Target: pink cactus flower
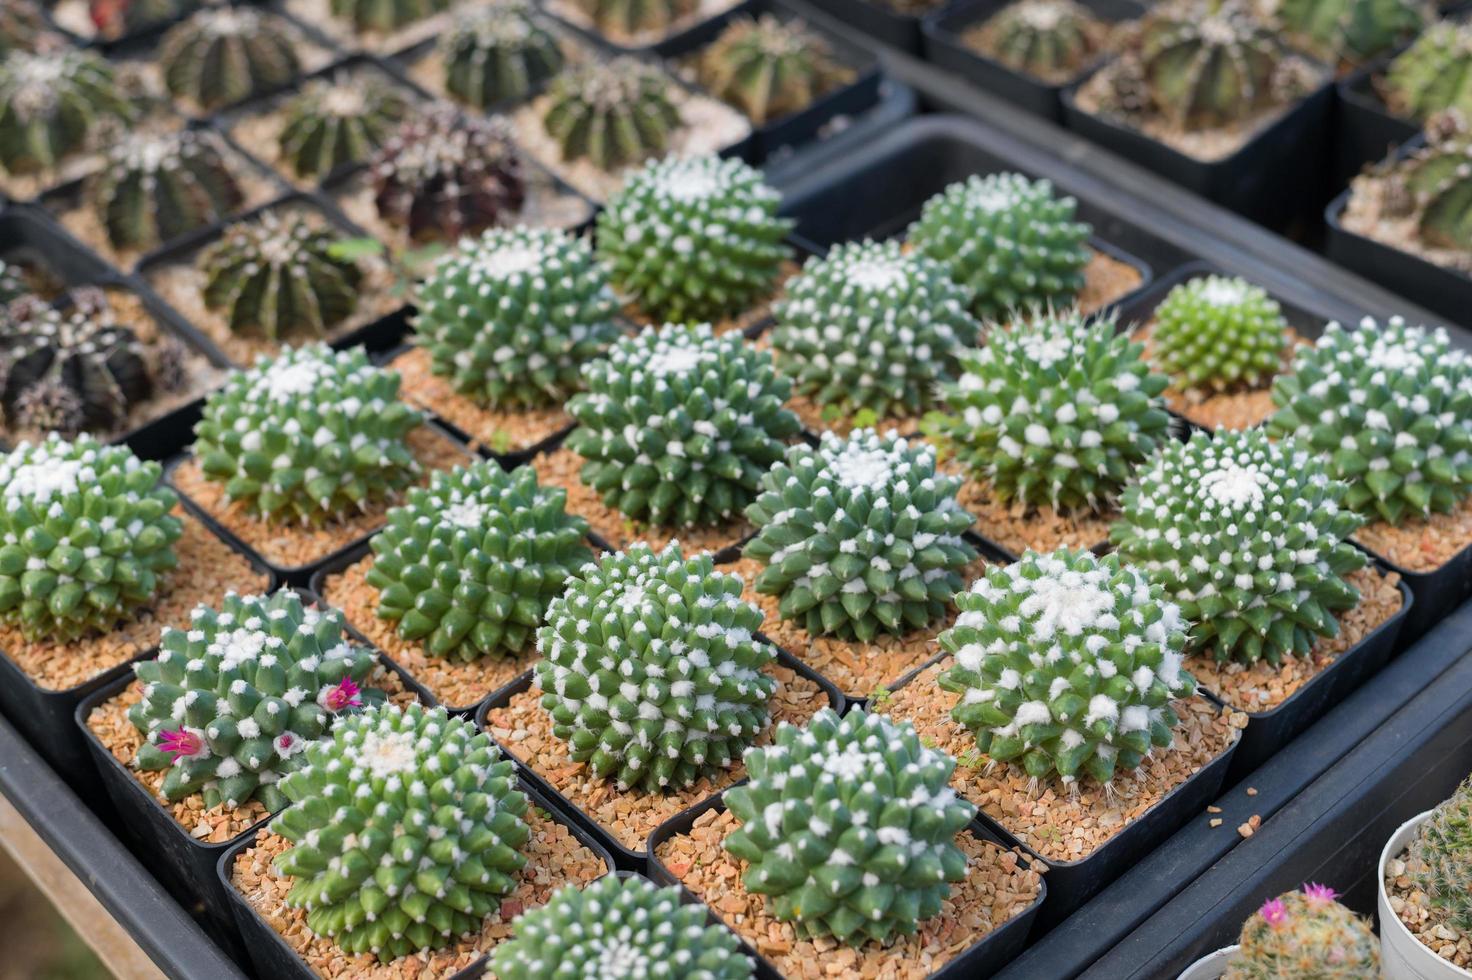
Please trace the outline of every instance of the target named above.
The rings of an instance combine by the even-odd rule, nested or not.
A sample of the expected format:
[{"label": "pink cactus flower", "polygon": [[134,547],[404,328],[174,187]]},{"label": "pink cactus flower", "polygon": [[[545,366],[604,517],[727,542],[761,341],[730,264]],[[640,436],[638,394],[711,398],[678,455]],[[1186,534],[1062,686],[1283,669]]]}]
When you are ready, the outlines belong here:
[{"label": "pink cactus flower", "polygon": [[324,692],[321,703],[330,711],[337,712],[356,707],[361,707],[363,703],[360,694],[360,689],[349,677],[344,677],[336,686]]},{"label": "pink cactus flower", "polygon": [[1271,927],[1276,927],[1286,921],[1287,915],[1287,910],[1284,903],[1281,899],[1275,898],[1265,902],[1260,910],[1260,914],[1266,923]]},{"label": "pink cactus flower", "polygon": [[199,756],[204,751],[204,743],[199,735],[183,728],[176,730],[167,730],[160,732],[159,749],[171,755],[175,764],[182,760]]},{"label": "pink cactus flower", "polygon": [[1303,886],[1303,893],[1310,904],[1326,904],[1332,902],[1338,898],[1338,893],[1329,886],[1316,883],[1308,883]]}]

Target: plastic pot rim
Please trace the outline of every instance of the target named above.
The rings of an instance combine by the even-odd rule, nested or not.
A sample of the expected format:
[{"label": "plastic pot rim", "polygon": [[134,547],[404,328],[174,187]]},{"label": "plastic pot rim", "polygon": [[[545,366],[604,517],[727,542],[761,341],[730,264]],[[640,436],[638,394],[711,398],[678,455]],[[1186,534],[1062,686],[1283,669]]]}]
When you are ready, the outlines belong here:
[{"label": "plastic pot rim", "polygon": [[1451,964],[1426,947],[1411,933],[1391,907],[1385,887],[1385,873],[1387,864],[1405,848],[1417,827],[1431,816],[1434,810],[1427,810],[1402,823],[1388,839],[1381,851],[1377,865],[1377,909],[1380,922],[1382,952],[1387,953],[1393,949],[1405,957],[1405,962],[1396,964],[1416,971],[1412,974],[1388,969],[1386,975],[1389,980],[1418,980],[1423,977],[1429,980],[1454,980],[1458,978],[1472,978],[1472,971]]}]

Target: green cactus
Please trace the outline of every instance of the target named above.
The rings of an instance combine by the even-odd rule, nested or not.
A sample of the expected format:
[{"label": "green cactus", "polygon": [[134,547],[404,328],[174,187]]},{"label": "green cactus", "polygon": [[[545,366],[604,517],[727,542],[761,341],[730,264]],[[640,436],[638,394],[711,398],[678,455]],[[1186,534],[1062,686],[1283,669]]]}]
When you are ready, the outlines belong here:
[{"label": "green cactus", "polygon": [[1291,41],[1323,61],[1334,64],[1362,64],[1415,37],[1434,17],[1434,5],[1417,0],[1274,0],[1271,11],[1273,22],[1287,32]]},{"label": "green cactus", "polygon": [[974,817],[977,809],[946,785],[956,765],[954,758],[924,746],[912,725],[855,709],[842,717],[825,707],[801,729],[783,722],[772,746],[749,749],[745,757],[751,779],[725,792],[725,804],[742,823],[724,839],[725,849],[748,864],[741,879],[749,892],[766,896],[769,911],[778,921],[790,922],[799,938],[832,938],[856,946],[914,934],[922,922],[939,914],[955,883],[966,877],[966,856],[954,839]]},{"label": "green cactus", "polygon": [[1020,309],[1071,303],[1084,284],[1083,271],[1091,256],[1086,243],[1093,229],[1086,223],[1074,221],[1078,202],[1072,197],[1056,195],[1049,180],[1032,181],[1014,172],[974,176],[950,185],[924,203],[919,219],[908,229],[908,238],[917,253],[946,266],[951,278],[971,292],[973,313],[984,318],[1001,316]]},{"label": "green cactus", "polygon": [[282,108],[283,121],[278,139],[279,153],[298,177],[322,179],[341,166],[366,161],[374,155],[409,114],[410,101],[391,85],[375,78],[354,77],[330,81],[319,79],[311,81]]},{"label": "green cactus", "polygon": [[460,102],[481,109],[500,103],[526,98],[536,88],[562,71],[566,59],[554,33],[540,19],[525,0],[497,0],[484,6],[467,8],[456,13],[454,21],[440,39],[439,49],[445,72],[445,88]]},{"label": "green cactus", "polygon": [[200,792],[207,807],[236,808],[255,798],[273,813],[288,804],[277,785],[281,777],[303,765],[307,747],[325,735],[340,712],[384,700],[383,691],[363,687],[377,662],[373,652],[346,642],[341,614],[306,608],[296,593],[285,591],[268,596],[226,594],[218,611],[202,604],[192,612],[189,629],[164,628],[157,657],[133,666],[144,696],[127,711],[130,722],[148,739],[138,752],[135,765],[145,771],[168,770],[159,792],[170,803]]},{"label": "green cactus", "polygon": [[586,157],[599,169],[610,172],[665,153],[673,131],[682,125],[681,114],[672,100],[675,85],[657,69],[633,58],[621,57],[605,62],[589,62],[563,72],[552,81],[542,122],[547,133],[558,145],[563,160],[569,162]]},{"label": "green cactus", "polygon": [[117,40],[172,21],[199,8],[202,0],[88,0],[89,17],[99,37],[109,40]]},{"label": "green cactus", "polygon": [[566,438],[566,447],[584,458],[580,479],[601,495],[605,504],[636,520],[667,527],[713,526],[735,519],[756,494],[761,475],[782,456],[786,442],[800,431],[799,420],[783,406],[790,392],[789,382],[775,371],[769,354],[747,345],[738,334],[714,337],[709,327],[664,326],[618,341],[604,359],[588,363],[582,372],[587,391],[574,395],[566,410],[580,425]]},{"label": "green cactus", "polygon": [[1268,901],[1244,924],[1239,941],[1240,948],[1230,960],[1221,980],[1280,980],[1297,977],[1319,980],[1357,980],[1381,976],[1381,948],[1368,919],[1358,916],[1336,901],[1337,893],[1327,886],[1312,883]]},{"label": "green cactus", "polygon": [[425,19],[448,8],[451,0],[330,0],[330,9],[333,16],[349,22],[356,31],[388,33]]},{"label": "green cactus", "polygon": [[487,231],[479,240],[463,240],[458,251],[440,261],[416,293],[418,312],[414,325],[417,344],[428,352],[434,374],[449,378],[456,391],[477,403],[494,408],[534,408],[560,404],[581,387],[580,372],[584,364],[602,353],[622,332],[613,319],[617,306],[603,270],[586,239],[554,229],[519,228]]},{"label": "green cactus", "polygon": [[674,542],[658,554],[642,543],[583,567],[548,608],[545,624],[538,631],[539,661],[533,666],[543,708],[551,715],[554,735],[565,741],[572,760],[587,763],[594,776],[614,779],[619,789],[653,793],[679,790],[738,761],[743,751],[769,723],[768,705],[777,681],[762,669],[775,659],[775,647],[753,636],[763,623],[760,608],[742,599],[741,578],[717,571],[708,553],[686,559]]},{"label": "green cactus", "polygon": [[1463,933],[1472,933],[1472,777],[1460,785],[1450,798],[1435,807],[1427,819],[1418,826],[1408,849],[1407,872],[1417,890],[1423,892],[1449,925]]},{"label": "green cactus", "polygon": [[99,129],[108,121],[131,119],[133,111],[114,74],[113,68],[96,53],[70,48],[32,52],[22,49],[12,50],[0,63],[0,167],[11,174],[22,175],[49,172],[97,138]]},{"label": "green cactus", "polygon": [[1224,390],[1236,386],[1259,387],[1280,372],[1288,342],[1288,324],[1279,305],[1262,289],[1240,278],[1212,275],[1191,279],[1174,287],[1154,311],[1151,332],[1154,362],[1161,371],[1175,377],[1180,388]]},{"label": "green cactus", "polygon": [[1080,73],[1101,50],[1105,32],[1104,25],[1088,8],[1072,0],[1017,0],[987,20],[981,29],[987,40],[987,53],[1009,68],[1043,79],[1069,79]]},{"label": "green cactus", "polygon": [[694,12],[698,5],[698,0],[569,0],[572,4],[588,18],[600,32],[626,36],[648,31],[667,31],[673,22]]},{"label": "green cactus", "polygon": [[125,446],[103,446],[87,435],[69,443],[53,434],[40,443],[23,442],[0,458],[0,622],[17,629],[31,642],[71,642],[89,635],[108,632],[118,624],[132,620],[149,607],[160,587],[162,574],[178,565],[174,547],[182,532],[182,522],[170,513],[178,502],[175,493],[159,484],[161,469],[158,463],[141,461]]},{"label": "green cactus", "polygon": [[1451,261],[1466,261],[1462,254],[1472,252],[1472,127],[1460,111],[1452,110],[1432,116],[1425,124],[1425,143],[1400,158],[1393,159],[1377,173],[1385,184],[1381,207],[1383,217],[1408,221],[1414,226],[1418,243],[1428,247],[1448,250],[1460,254]]},{"label": "green cactus", "polygon": [[742,111],[758,126],[805,109],[823,95],[852,78],[853,72],[837,61],[827,41],[801,21],[783,21],[768,13],[756,18],[743,17],[735,18],[697,58],[697,80],[708,91]]},{"label": "green cactus", "polygon": [[530,838],[527,797],[518,789],[515,767],[488,737],[465,720],[415,704],[404,710],[392,705],[373,707],[338,719],[329,737],[306,748],[306,762],[277,784],[291,804],[272,821],[271,829],[294,844],[274,859],[275,869],[295,880],[284,904],[305,910],[308,929],[350,954],[376,954],[381,962],[446,945],[454,937],[480,933],[486,916],[500,912],[503,897],[514,891],[527,860],[522,851]]},{"label": "green cactus", "polygon": [[108,151],[106,164],[93,180],[92,201],[114,249],[152,249],[181,235],[205,227],[241,207],[245,194],[221,151],[221,144],[205,131],[186,129],[163,135],[129,133]]},{"label": "green cactus", "polygon": [[28,0],[9,0],[0,7],[0,58],[14,51],[34,51],[46,33],[46,24],[39,7]]},{"label": "green cactus", "polygon": [[1383,78],[1386,103],[1396,113],[1424,121],[1441,112],[1456,110],[1465,115],[1472,115],[1472,25],[1444,21],[1432,25],[1406,50],[1391,60]]},{"label": "green cactus", "polygon": [[1356,606],[1360,594],[1343,576],[1366,565],[1366,557],[1346,540],[1364,521],[1345,506],[1348,486],[1329,478],[1325,466],[1293,439],[1273,443],[1261,429],[1242,432],[1195,433],[1187,443],[1168,441],[1121,497],[1122,516],[1110,533],[1121,558],[1147,573],[1181,609],[1191,624],[1191,646],[1210,653],[1219,661],[1280,665],[1284,656],[1307,656],[1318,638],[1337,634],[1336,614]]},{"label": "green cactus", "polygon": [[321,344],[286,349],[275,358],[260,357],[252,370],[231,372],[222,387],[206,398],[193,449],[207,478],[223,485],[228,499],[242,501],[251,513],[272,524],[292,520],[316,526],[345,512],[375,505],[398,494],[415,481],[421,470],[405,439],[424,419],[399,400],[399,374],[372,366],[360,347],[338,353]]},{"label": "green cactus", "polygon": [[294,79],[300,70],[294,33],[275,19],[252,8],[231,6],[204,9],[169,30],[160,43],[158,58],[168,90],[176,97],[189,99],[205,110],[212,110],[281,87]]}]

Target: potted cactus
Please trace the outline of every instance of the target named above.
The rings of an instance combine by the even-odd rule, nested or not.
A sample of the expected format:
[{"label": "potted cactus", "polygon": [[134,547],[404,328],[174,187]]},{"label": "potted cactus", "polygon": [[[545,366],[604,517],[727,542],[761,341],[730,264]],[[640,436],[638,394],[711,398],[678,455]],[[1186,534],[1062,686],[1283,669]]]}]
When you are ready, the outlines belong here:
[{"label": "potted cactus", "polygon": [[741,0],[550,0],[545,6],[550,13],[580,30],[597,37],[605,45],[617,51],[630,54],[648,51],[663,53],[673,44],[731,10],[743,7]]},{"label": "potted cactus", "polygon": [[1350,980],[1393,975],[1381,972],[1381,951],[1370,922],[1339,903],[1337,892],[1325,885],[1308,883],[1299,891],[1291,891],[1265,902],[1243,925],[1238,944],[1209,955],[1186,969],[1177,980],[1254,980],[1271,977],[1287,980]]},{"label": "potted cactus", "polygon": [[282,88],[296,79],[302,68],[301,51],[316,59],[321,54],[305,42],[295,27],[280,18],[249,7],[214,7],[202,9],[171,29],[160,39],[157,57],[165,85],[178,104],[192,114],[205,115],[229,105]]},{"label": "potted cactus", "polygon": [[1468,905],[1466,889],[1462,885],[1472,848],[1468,841],[1469,809],[1472,805],[1472,780],[1464,781],[1447,800],[1405,822],[1392,835],[1381,852],[1378,866],[1377,909],[1381,927],[1381,952],[1386,980],[1464,980],[1472,975],[1472,958],[1466,953],[1466,938],[1472,931],[1472,911]]},{"label": "potted cactus", "polygon": [[1269,0],[1265,9],[1270,20],[1283,31],[1289,43],[1327,65],[1351,69],[1388,53],[1416,37],[1435,18],[1436,6],[1427,0]]}]

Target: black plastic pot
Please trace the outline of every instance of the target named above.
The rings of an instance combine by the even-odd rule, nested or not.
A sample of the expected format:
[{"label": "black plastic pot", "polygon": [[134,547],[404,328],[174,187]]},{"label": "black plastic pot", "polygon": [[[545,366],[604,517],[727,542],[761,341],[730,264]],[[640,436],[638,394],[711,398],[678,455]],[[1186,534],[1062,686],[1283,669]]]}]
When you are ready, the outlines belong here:
[{"label": "black plastic pot", "polygon": [[1416,135],[1421,127],[1413,120],[1406,119],[1391,112],[1375,89],[1375,79],[1383,73],[1390,58],[1383,58],[1341,79],[1337,84],[1337,99],[1335,129],[1333,187],[1341,187],[1361,171],[1366,164],[1384,159],[1398,146]]},{"label": "black plastic pot", "polygon": [[[1001,924],[986,936],[930,975],[931,980],[973,978],[990,976],[1021,951],[1034,922],[1047,901],[1051,875],[1044,875],[1038,897],[1026,910]],[[702,900],[684,887],[679,880],[659,859],[656,852],[659,845],[679,834],[689,831],[696,820],[708,811],[724,812],[723,794],[717,794],[662,823],[650,836],[648,846],[648,877],[659,884],[679,887],[685,901],[698,904]],[[975,836],[1010,851],[1017,844],[990,827],[985,820],[976,820],[966,829]],[[783,975],[743,939],[742,947],[757,962],[757,976],[763,980],[781,980]],[[719,922],[721,917],[707,905],[712,917]]]},{"label": "black plastic pot", "polygon": [[0,208],[0,258],[16,260],[39,267],[61,287],[75,287],[103,281],[122,274],[67,233],[56,221],[39,206],[21,204]]},{"label": "black plastic pot", "polygon": [[1375,557],[1378,562],[1401,576],[1403,582],[1415,597],[1414,605],[1410,610],[1401,629],[1401,641],[1402,645],[1420,638],[1472,595],[1472,544],[1469,544],[1438,568],[1423,572],[1409,571],[1368,548],[1363,549]]},{"label": "black plastic pot", "polygon": [[946,8],[947,0],[937,0],[933,7],[923,13],[909,14],[901,13],[886,5],[885,0],[809,0],[811,5],[856,30],[905,53],[918,56],[922,49],[921,23],[924,16],[938,14]]}]

